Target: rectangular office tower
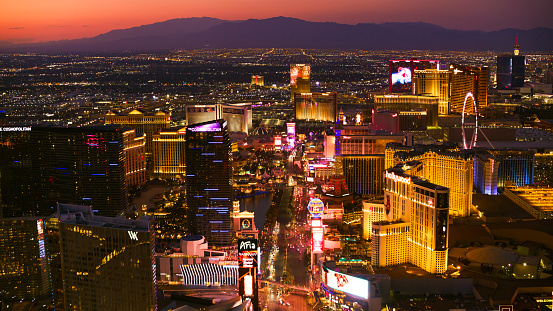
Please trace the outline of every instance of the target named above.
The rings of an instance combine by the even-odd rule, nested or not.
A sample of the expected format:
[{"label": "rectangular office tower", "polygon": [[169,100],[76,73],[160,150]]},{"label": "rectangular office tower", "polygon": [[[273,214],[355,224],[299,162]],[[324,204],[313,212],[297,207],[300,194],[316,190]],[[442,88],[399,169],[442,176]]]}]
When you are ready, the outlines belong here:
[{"label": "rectangular office tower", "polygon": [[228,135],[226,121],[220,119],[212,121],[190,125],[186,132],[186,185],[187,217],[188,229],[191,234],[203,235],[210,244],[218,246],[227,246],[231,244],[231,216],[233,196],[232,179],[232,158],[230,141]]},{"label": "rectangular office tower", "polygon": [[155,289],[154,232],[148,216],[137,220],[121,218],[95,216],[89,206],[82,206],[59,204],[57,216],[59,221],[61,268],[63,283],[63,297],[65,310],[88,310],[153,311],[157,309]]},{"label": "rectangular office tower", "polygon": [[102,216],[114,216],[127,207],[126,163],[125,148],[125,135],[126,129],[115,125],[67,128],[59,127],[32,127],[30,152],[32,165],[32,183],[31,194],[35,203],[35,212],[39,215],[49,215],[53,213],[57,202],[64,202],[75,204],[89,205]]},{"label": "rectangular office tower", "polygon": [[447,270],[449,211],[449,189],[429,182],[413,175],[407,175],[400,165],[384,171],[384,203],[387,219],[391,220],[372,223],[372,266],[382,267],[409,262],[421,268],[430,273],[442,274]]},{"label": "rectangular office tower", "polygon": [[497,90],[509,90],[515,88],[524,86],[525,70],[525,56],[521,55],[497,55]]}]

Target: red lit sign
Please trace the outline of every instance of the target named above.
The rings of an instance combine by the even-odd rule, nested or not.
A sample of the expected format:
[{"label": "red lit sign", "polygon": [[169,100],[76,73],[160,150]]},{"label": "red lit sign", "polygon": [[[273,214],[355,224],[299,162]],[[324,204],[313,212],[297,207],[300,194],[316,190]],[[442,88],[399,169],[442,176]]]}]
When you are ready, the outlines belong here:
[{"label": "red lit sign", "polygon": [[324,233],[324,229],[322,228],[312,228],[312,252],[315,253],[323,253]]}]

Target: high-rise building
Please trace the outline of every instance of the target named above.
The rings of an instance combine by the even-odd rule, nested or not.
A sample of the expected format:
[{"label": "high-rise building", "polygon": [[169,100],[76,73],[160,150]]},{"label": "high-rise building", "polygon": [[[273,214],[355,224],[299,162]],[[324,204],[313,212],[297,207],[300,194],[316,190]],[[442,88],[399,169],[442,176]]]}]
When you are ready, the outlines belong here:
[{"label": "high-rise building", "polygon": [[32,182],[31,173],[30,141],[31,137],[31,127],[12,127],[0,126],[0,218],[5,217],[19,217],[36,215],[34,209],[30,208],[33,204],[32,198],[29,194]]},{"label": "high-rise building", "polygon": [[[396,143],[388,145],[386,152],[386,167],[389,168],[401,163],[405,165],[406,171],[431,182],[449,188],[449,210],[451,215],[465,217],[470,215],[472,204],[473,180],[473,157],[469,153],[459,150],[456,144],[432,145],[421,145],[413,147],[407,147]],[[412,160],[422,164],[413,166],[408,163]]]},{"label": "high-rise building", "polygon": [[290,83],[291,103],[295,103],[295,93],[311,93],[311,84],[310,86],[311,81],[310,77],[311,73],[311,68],[309,64],[295,64],[290,66]]},{"label": "high-rise building", "polygon": [[153,228],[148,217],[137,220],[119,218],[96,216],[89,206],[80,206],[59,204],[57,216],[59,223],[61,270],[63,281],[63,290],[65,310],[102,310],[155,311],[157,308],[155,286],[156,281],[155,270],[154,251],[155,245]]},{"label": "high-rise building", "polygon": [[374,101],[375,109],[383,108],[392,111],[412,111],[418,109],[426,110],[426,126],[434,127],[438,125],[438,97],[433,96],[413,95],[406,95],[389,94],[385,95],[374,95]]},{"label": "high-rise building", "polygon": [[401,167],[401,165],[384,171],[384,202],[386,213],[391,221],[373,222],[372,243],[372,264],[376,267],[382,267],[409,262],[431,273],[443,274],[447,269],[449,210],[449,189],[429,182],[418,177],[406,174]]},{"label": "high-rise building", "polygon": [[29,213],[35,215],[51,215],[55,210],[56,202],[64,202],[90,205],[100,215],[114,216],[127,207],[126,163],[125,152],[125,135],[126,129],[115,125],[99,126],[67,128],[59,127],[32,127],[30,152],[32,165],[31,177],[33,182],[30,192],[35,205],[29,208]]},{"label": "high-rise building", "polygon": [[252,75],[251,80],[251,84],[254,85],[260,86],[264,86],[264,76],[256,75]]},{"label": "high-rise building", "polygon": [[146,164],[145,155],[146,135],[142,134],[136,135],[136,131],[130,128],[123,132],[125,164],[125,171],[127,187],[140,186],[146,182]]},{"label": "high-rise building", "polygon": [[518,34],[517,36],[513,54],[505,54],[497,56],[497,89],[502,90],[508,89],[507,90],[515,88],[524,86],[525,70],[525,55],[519,55]]},{"label": "high-rise building", "polygon": [[186,149],[185,153],[186,169],[186,185],[187,219],[189,232],[198,235],[203,235],[210,244],[217,246],[227,246],[231,244],[231,217],[233,197],[232,178],[232,163],[231,146],[227,130],[227,122],[221,119],[197,124],[189,125],[186,131]]},{"label": "high-rise building", "polygon": [[105,117],[105,124],[118,124],[127,126],[136,130],[137,135],[142,134],[146,134],[146,152],[148,156],[151,155],[153,149],[152,142],[153,133],[161,129],[170,127],[170,115],[164,111],[159,111],[152,115],[146,114],[143,110],[135,109],[126,114],[116,114],[113,112],[108,112]]},{"label": "high-rise building", "polygon": [[480,193],[491,195],[498,195],[498,186],[499,161],[495,157],[490,154],[486,152],[487,153],[479,153],[475,154],[474,159],[474,168],[473,185],[474,189]]},{"label": "high-rise building", "polygon": [[369,126],[343,126],[335,131],[334,142],[336,161],[335,167],[337,175],[344,176],[349,190],[355,193],[370,195],[382,195],[383,184],[380,176],[382,172],[386,167],[384,166],[385,160],[384,154],[388,143],[394,142],[401,143],[405,140],[405,135],[382,132],[374,132],[369,129]]},{"label": "high-rise building", "polygon": [[251,103],[239,103],[237,104],[217,104],[191,105],[186,107],[186,119],[188,125],[223,119],[227,122],[228,132],[239,132],[248,133],[252,128],[252,110]]},{"label": "high-rise building", "polygon": [[508,182],[512,182],[517,186],[522,186],[534,183],[534,172],[535,150],[496,149],[493,150],[488,150],[489,155],[490,154],[499,162],[497,188],[502,189],[506,186]]},{"label": "high-rise building", "polygon": [[161,178],[180,179],[184,179],[186,174],[185,156],[186,140],[186,127],[173,127],[175,128],[164,129],[154,133],[153,142],[154,175]]},{"label": "high-rise building", "polygon": [[366,195],[382,195],[383,183],[381,176],[381,174],[384,169],[385,158],[383,154],[376,154],[374,155],[353,155],[341,156],[341,162],[344,177],[349,190],[355,193]]},{"label": "high-rise building", "polygon": [[415,94],[428,95],[438,97],[438,111],[439,115],[445,115],[449,114],[450,88],[451,71],[447,70],[431,69],[424,70],[415,70],[414,77],[414,84]]},{"label": "high-rise building", "polygon": [[[487,107],[487,97],[488,75],[489,74],[488,67],[472,67],[464,66],[453,63],[450,66],[451,75],[450,90],[450,96],[449,113],[463,113],[463,107],[467,93],[471,91],[476,101],[477,107]],[[474,103],[467,103],[471,105]]]},{"label": "high-rise building", "polygon": [[337,92],[317,93],[295,93],[294,101],[293,101],[295,109],[295,118],[299,120],[309,120],[329,122],[336,123],[337,117]]},{"label": "high-rise building", "polygon": [[4,301],[17,300],[30,300],[46,298],[50,295],[50,280],[48,274],[48,265],[45,253],[44,222],[42,218],[36,217],[22,217],[17,218],[0,218],[0,300]]}]

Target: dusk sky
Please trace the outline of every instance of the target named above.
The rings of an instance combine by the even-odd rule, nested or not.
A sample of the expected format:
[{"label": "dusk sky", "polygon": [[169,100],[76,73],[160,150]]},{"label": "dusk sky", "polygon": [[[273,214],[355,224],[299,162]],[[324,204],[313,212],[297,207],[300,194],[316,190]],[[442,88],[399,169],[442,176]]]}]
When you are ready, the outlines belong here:
[{"label": "dusk sky", "polygon": [[169,19],[206,16],[229,20],[260,19],[278,16],[294,17],[310,21],[329,21],[349,24],[395,22],[427,22],[454,29],[491,31],[506,28],[515,28],[528,29],[536,27],[546,27],[553,28],[553,20],[550,16],[553,11],[553,0],[425,0],[395,0],[391,1],[373,0],[346,0],[342,1],[326,0],[288,0],[274,1],[250,0],[70,0],[1,0],[0,9],[0,42],[5,41],[14,43],[33,42],[90,37],[116,29],[126,28],[164,21]]}]

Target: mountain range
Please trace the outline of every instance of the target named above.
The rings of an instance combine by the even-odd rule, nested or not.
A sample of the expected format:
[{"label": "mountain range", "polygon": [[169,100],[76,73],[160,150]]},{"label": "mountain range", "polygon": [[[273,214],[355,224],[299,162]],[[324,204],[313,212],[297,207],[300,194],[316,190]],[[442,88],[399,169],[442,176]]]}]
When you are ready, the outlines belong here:
[{"label": "mountain range", "polygon": [[329,22],[311,22],[294,18],[278,17],[263,19],[252,19],[241,21],[230,21],[207,17],[175,19],[132,28],[115,30],[90,38],[10,45],[0,48],[4,52],[25,52],[58,53],[81,52],[154,51],[182,49],[215,48],[286,48],[331,49],[400,50],[454,50],[479,51],[488,50],[511,51],[517,33],[520,39],[521,51],[553,51],[553,29],[540,27],[526,30],[512,28],[489,32],[479,31],[467,31],[448,29],[436,25],[420,22],[401,23],[393,22],[380,24],[364,23],[352,25]]}]

